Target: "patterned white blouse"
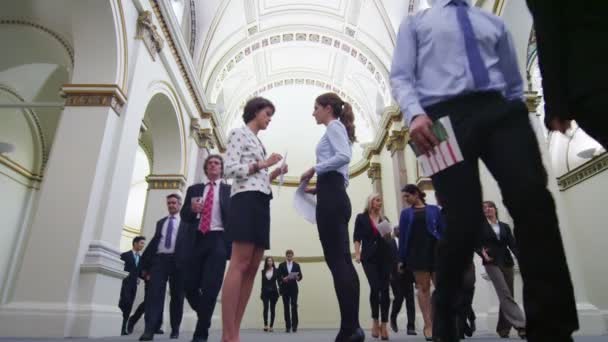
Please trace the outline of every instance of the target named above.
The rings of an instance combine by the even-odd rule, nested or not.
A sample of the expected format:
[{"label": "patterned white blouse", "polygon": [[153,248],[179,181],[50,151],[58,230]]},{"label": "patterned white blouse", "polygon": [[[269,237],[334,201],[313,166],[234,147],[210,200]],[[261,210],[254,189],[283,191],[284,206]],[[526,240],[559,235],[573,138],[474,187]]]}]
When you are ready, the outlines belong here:
[{"label": "patterned white blouse", "polygon": [[254,174],[248,175],[250,165],[257,162],[263,162],[266,158],[266,151],[262,143],[256,135],[247,126],[235,129],[230,132],[228,139],[226,155],[225,177],[234,179],[231,192],[231,196],[244,191],[258,191],[270,195],[271,190],[268,168],[261,169]]}]

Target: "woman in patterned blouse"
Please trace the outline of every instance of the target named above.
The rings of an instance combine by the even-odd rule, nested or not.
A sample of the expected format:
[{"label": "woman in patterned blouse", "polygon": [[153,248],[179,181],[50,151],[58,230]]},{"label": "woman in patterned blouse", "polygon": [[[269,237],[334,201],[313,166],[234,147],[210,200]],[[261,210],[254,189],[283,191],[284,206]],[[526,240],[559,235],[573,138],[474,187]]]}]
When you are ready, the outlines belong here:
[{"label": "woman in patterned blouse", "polygon": [[322,124],[327,127],[325,133],[319,142],[316,149],[317,164],[302,175],[301,181],[309,181],[316,172],[317,176],[317,186],[309,192],[316,192],[317,196],[316,218],[319,235],[325,259],[332,275],[341,315],[341,326],[335,341],[340,342],[357,342],[364,341],[365,336],[359,322],[359,296],[360,288],[358,276],[353,265],[349,247],[348,225],[351,215],[351,203],[345,189],[348,183],[348,166],[352,155],[351,144],[356,141],[353,111],[350,104],[345,102],[336,93],[327,93],[319,96],[315,102],[313,116],[318,124]]},{"label": "woman in patterned blouse", "polygon": [[257,97],[248,101],[244,109],[243,119],[246,126],[235,129],[230,133],[227,146],[225,176],[233,179],[229,215],[226,233],[229,239],[233,241],[231,259],[222,291],[222,310],[223,342],[240,341],[239,333],[240,325],[251,293],[254,280],[265,250],[269,249],[270,213],[270,201],[272,197],[270,182],[288,171],[287,165],[269,172],[268,168],[280,162],[282,158],[279,154],[273,153],[267,157],[265,148],[257,136],[258,132],[267,128],[275,111],[274,105],[267,99]]}]

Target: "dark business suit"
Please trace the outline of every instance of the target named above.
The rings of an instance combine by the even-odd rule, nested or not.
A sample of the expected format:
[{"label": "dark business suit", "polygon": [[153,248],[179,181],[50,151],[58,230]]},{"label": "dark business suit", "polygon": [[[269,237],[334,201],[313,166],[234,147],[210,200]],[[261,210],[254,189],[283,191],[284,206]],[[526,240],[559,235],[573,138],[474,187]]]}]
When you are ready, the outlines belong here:
[{"label": "dark business suit", "polygon": [[514,293],[514,271],[513,273],[514,262],[511,253],[518,257],[518,250],[513,235],[509,226],[505,223],[499,221],[499,235],[498,237],[491,225],[486,221],[482,227],[481,236],[481,246],[486,249],[488,255],[493,261],[487,261],[482,258],[486,271],[492,282],[496,290],[500,303],[500,307],[499,318],[496,329],[497,333],[502,336],[508,334],[512,327],[519,328],[523,328],[525,321],[523,314],[513,299]]},{"label": "dark business suit", "polygon": [[292,267],[291,272],[298,272],[299,274],[297,280],[293,279],[286,282],[282,280],[290,274],[287,267],[287,262],[281,262],[278,268],[279,278],[279,288],[282,298],[284,306],[284,314],[286,329],[289,330],[297,331],[298,325],[298,295],[299,291],[298,282],[302,280],[302,273],[299,264],[294,261]]},{"label": "dark business suit", "polygon": [[[266,270],[262,268],[261,274],[262,282],[261,289],[261,293],[260,297],[263,302],[263,309],[264,325],[272,328],[274,324],[275,316],[275,312],[276,302],[278,301],[279,293],[277,287],[278,282],[279,284],[278,270],[274,267],[273,274],[269,280],[266,276]],[[270,308],[270,324],[268,324],[268,312]]]},{"label": "dark business suit", "polygon": [[389,243],[381,237],[379,232],[373,230],[370,217],[368,213],[363,213],[356,216],[353,238],[353,241],[361,243],[361,253],[360,257],[363,268],[370,287],[370,302],[372,319],[376,320],[380,320],[384,323],[388,322],[388,318],[390,303],[389,288],[391,268],[393,259],[391,249]]},{"label": "dark business suit", "polygon": [[608,64],[605,59],[608,54],[608,46],[604,43],[608,29],[605,20],[605,14],[608,10],[608,1],[586,1],[583,7],[575,1],[566,1],[558,2],[542,0],[527,0],[533,18],[537,42],[536,44],[542,78],[543,95],[545,100],[545,122],[547,126],[551,118],[574,119],[584,131],[608,149],[608,117],[604,111],[608,106],[608,86],[606,82],[608,75]]},{"label": "dark business suit", "polygon": [[129,274],[123,279],[121,289],[119,303],[119,307],[123,314],[123,321],[121,330],[121,334],[127,334],[126,328],[127,322],[131,312],[134,301],[136,296],[138,280],[140,260],[136,260],[133,250],[121,253],[120,257],[124,262],[124,271],[129,272]]},{"label": "dark business suit", "polygon": [[399,270],[399,265],[398,248],[396,238],[391,238],[389,242],[392,252],[393,259],[390,277],[391,277],[390,283],[394,298],[393,300],[390,317],[392,321],[396,321],[398,315],[405,299],[407,319],[407,330],[415,330],[415,311],[414,288],[415,279],[412,272],[406,268]]},{"label": "dark business suit", "polygon": [[[203,197],[205,188],[209,184],[201,183],[193,185],[188,188],[184,204],[181,210],[182,225],[186,229],[193,242],[191,256],[188,263],[188,273],[185,279],[185,285],[186,295],[192,307],[197,313],[198,319],[193,339],[207,339],[213,313],[222,284],[226,265],[226,260],[230,258],[230,246],[223,231],[211,231],[204,234],[199,231],[200,218],[197,218],[197,214],[191,210],[191,198],[196,197]],[[228,217],[231,187],[218,181],[214,191],[219,191],[219,203],[214,202],[213,206],[220,205],[220,212],[222,223],[225,228]]]},{"label": "dark business suit", "polygon": [[162,233],[162,229],[167,219],[167,216],[157,222],[155,234],[142,256],[142,271],[150,276],[145,301],[145,333],[152,335],[161,324],[167,282],[169,282],[171,299],[170,304],[170,319],[172,334],[179,334],[179,329],[183,315],[184,291],[184,276],[191,251],[192,238],[184,225],[181,223],[176,235],[174,254],[158,254],[158,248]]}]

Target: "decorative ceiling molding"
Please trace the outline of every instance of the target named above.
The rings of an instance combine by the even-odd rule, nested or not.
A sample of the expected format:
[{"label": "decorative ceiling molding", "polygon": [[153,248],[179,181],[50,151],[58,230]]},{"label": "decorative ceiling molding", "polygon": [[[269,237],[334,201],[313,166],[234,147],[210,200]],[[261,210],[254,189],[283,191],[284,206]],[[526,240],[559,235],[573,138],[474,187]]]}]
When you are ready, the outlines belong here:
[{"label": "decorative ceiling molding", "polygon": [[557,180],[560,191],[564,191],[601,173],[608,169],[608,153],[604,153],[600,155],[561,176]]},{"label": "decorative ceiling molding", "polygon": [[288,26],[274,29],[254,35],[231,49],[216,65],[210,77],[205,84],[206,94],[213,102],[212,92],[218,93],[230,72],[239,64],[256,52],[296,42],[315,44],[325,48],[332,48],[355,59],[364,66],[376,83],[383,96],[385,105],[391,104],[392,100],[389,89],[388,68],[381,62],[377,56],[366,47],[345,34],[331,31],[327,29],[314,28],[306,26],[298,28]]},{"label": "decorative ceiling molding", "polygon": [[190,0],[190,36],[189,51],[191,56],[194,57],[194,51],[196,43],[197,35],[197,31],[196,8],[196,0]]},{"label": "decorative ceiling molding", "polygon": [[22,19],[18,19],[2,18],[0,21],[0,25],[19,25],[34,28],[45,33],[49,35],[62,45],[65,49],[69,56],[71,63],[70,67],[74,67],[74,50],[68,40],[61,35],[45,26],[39,24],[35,22]]}]

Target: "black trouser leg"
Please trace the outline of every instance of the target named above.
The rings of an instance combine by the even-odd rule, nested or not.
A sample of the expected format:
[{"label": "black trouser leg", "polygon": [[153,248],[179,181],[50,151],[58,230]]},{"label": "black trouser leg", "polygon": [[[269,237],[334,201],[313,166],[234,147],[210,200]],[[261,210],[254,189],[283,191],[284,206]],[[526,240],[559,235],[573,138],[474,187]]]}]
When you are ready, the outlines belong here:
[{"label": "black trouser leg", "polygon": [[284,315],[285,325],[287,330],[291,330],[292,326],[291,315],[291,311],[290,306],[291,302],[290,298],[290,294],[284,294],[283,293],[282,298],[284,309]]},{"label": "black trouser leg", "polygon": [[339,305],[341,316],[341,327],[340,332],[347,335],[360,328],[359,319],[359,279],[355,270],[350,252],[348,229],[348,224],[351,214],[351,208],[350,201],[344,189],[344,179],[337,171],[319,176],[317,187],[317,225],[325,259],[332,275],[335,290]]},{"label": "black trouser leg", "polygon": [[179,330],[181,323],[183,315],[183,309],[185,296],[184,289],[184,284],[183,275],[182,271],[178,269],[174,261],[172,267],[172,272],[169,276],[169,283],[171,299],[170,302],[170,321],[171,325],[172,333],[179,333]]},{"label": "black trouser leg", "polygon": [[364,261],[363,264],[363,268],[370,287],[370,292],[369,299],[371,311],[371,315],[372,319],[376,321],[380,319],[380,300],[381,294],[380,294],[378,265],[376,263]]},{"label": "black trouser leg", "polygon": [[449,327],[454,313],[453,301],[461,287],[462,274],[471,258],[474,239],[484,219],[481,209],[481,186],[479,182],[477,159],[482,159],[498,183],[505,205],[513,218],[519,254],[519,262],[524,283],[524,305],[526,310],[528,337],[530,341],[541,341],[552,335],[569,335],[578,328],[578,323],[572,285],[562,243],[553,199],[547,188],[547,176],[543,166],[537,140],[530,124],[526,106],[523,102],[506,102],[498,95],[476,95],[444,102],[429,109],[435,115],[449,112],[465,161],[432,176],[436,190],[446,197],[447,229],[442,238],[443,247],[439,251],[439,271],[437,275],[437,314],[443,319],[439,322]]},{"label": "black trouser leg", "polygon": [[144,301],[145,305],[145,316],[145,332],[152,335],[162,323],[162,314],[164,306],[166,287],[167,282],[169,278],[169,274],[171,270],[172,257],[159,255],[155,257],[150,270],[150,279],[148,282]]},{"label": "black trouser leg", "polygon": [[404,299],[402,285],[402,280],[400,274],[394,273],[392,276],[390,284],[391,284],[391,288],[393,295],[393,299],[391,307],[391,312],[390,316],[391,320],[396,320],[399,313],[402,307]]},{"label": "black trouser leg", "polygon": [[278,299],[277,297],[274,297],[270,299],[270,327],[271,329],[274,325],[276,309],[276,306]]},{"label": "black trouser leg", "polygon": [[606,149],[608,149],[608,119],[604,112],[608,105],[608,91],[604,91],[590,96],[585,99],[580,101],[577,105],[577,110],[579,113],[575,118],[577,123],[586,133],[598,142]]},{"label": "black trouser leg", "polygon": [[263,297],[262,302],[263,300],[263,315],[264,325],[265,327],[268,326],[268,314],[270,303],[270,298],[268,297]]},{"label": "black trouser leg", "polygon": [[299,293],[296,291],[290,296],[291,316],[292,329],[297,330],[299,322],[298,313],[298,297]]},{"label": "black trouser leg", "polygon": [[196,310],[198,319],[194,335],[196,337],[208,338],[208,333],[210,326],[218,295],[222,286],[226,263],[227,254],[222,232],[209,232],[204,236],[200,236],[196,248],[198,252],[195,266],[201,270],[197,273],[200,277],[198,280],[199,295],[196,302]]}]

